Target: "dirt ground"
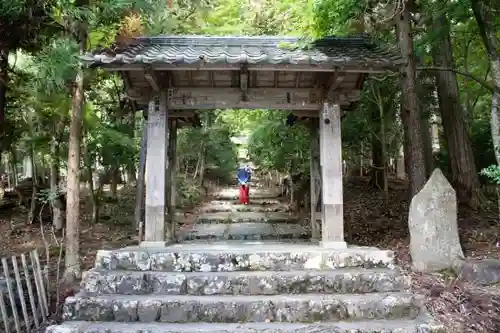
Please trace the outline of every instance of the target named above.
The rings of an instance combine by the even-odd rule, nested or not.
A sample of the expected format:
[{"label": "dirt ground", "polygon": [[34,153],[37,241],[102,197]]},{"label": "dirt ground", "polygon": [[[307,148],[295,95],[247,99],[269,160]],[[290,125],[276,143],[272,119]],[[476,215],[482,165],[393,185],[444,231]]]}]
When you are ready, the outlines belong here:
[{"label": "dirt ground", "polygon": [[[409,241],[407,222],[409,204],[406,186],[403,182],[391,182],[390,200],[386,208],[382,193],[370,187],[366,178],[354,178],[346,182],[344,193],[345,197],[345,224],[348,243],[392,249],[396,252],[399,264],[412,275],[414,291],[427,295],[427,306],[431,313],[440,320],[453,332],[500,332],[500,319],[497,314],[500,307],[500,288],[482,288],[469,284],[459,282],[451,271],[428,275],[416,274],[409,271],[410,258],[408,249]],[[137,244],[136,231],[133,227],[133,210],[136,190],[124,187],[120,192],[118,200],[106,200],[101,211],[101,222],[95,225],[90,225],[91,203],[89,199],[82,200],[81,251],[83,270],[92,267],[97,249],[114,248]],[[8,240],[0,242],[0,256],[10,256],[36,248],[40,249],[41,256],[48,251],[51,264],[57,261],[60,250],[61,237],[53,234],[49,225],[44,227],[43,238],[39,223],[29,226],[25,225],[27,211],[21,208],[10,210],[0,211],[0,234],[9,235]],[[462,245],[468,258],[500,258],[500,247],[498,246],[499,218],[498,210],[492,197],[491,202],[485,202],[480,210],[459,210],[459,226]],[[183,212],[189,217],[190,211]]]}]

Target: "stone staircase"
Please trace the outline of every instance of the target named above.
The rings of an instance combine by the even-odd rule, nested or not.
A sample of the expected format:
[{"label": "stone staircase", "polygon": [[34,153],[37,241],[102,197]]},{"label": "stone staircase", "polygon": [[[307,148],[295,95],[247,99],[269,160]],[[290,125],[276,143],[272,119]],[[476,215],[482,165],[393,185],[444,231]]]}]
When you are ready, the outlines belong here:
[{"label": "stone staircase", "polygon": [[[410,291],[410,281],[395,265],[392,251],[361,247],[332,250],[302,240],[232,240],[227,237],[214,237],[212,241],[198,239],[160,248],[133,247],[110,251],[104,250],[98,252],[94,269],[85,273],[80,293],[66,299],[64,309],[64,322],[60,325],[48,327],[47,333],[219,333],[226,332],[251,333],[403,333],[446,332],[427,315],[423,305],[423,299]],[[294,224],[287,221],[270,222],[269,218],[255,222],[239,222],[237,216],[228,223],[215,223],[216,219],[206,219],[206,215],[200,215],[200,225],[239,225],[243,223],[278,224]],[[225,197],[218,200],[233,200]],[[231,210],[224,213],[238,213]]]}]

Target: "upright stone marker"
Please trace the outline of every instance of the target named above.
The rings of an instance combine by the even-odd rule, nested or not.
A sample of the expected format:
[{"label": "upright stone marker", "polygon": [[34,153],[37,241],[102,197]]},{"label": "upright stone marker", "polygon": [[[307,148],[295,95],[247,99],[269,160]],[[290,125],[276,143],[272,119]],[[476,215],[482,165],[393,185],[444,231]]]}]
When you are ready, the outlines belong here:
[{"label": "upright stone marker", "polygon": [[435,169],[432,175],[423,188],[418,194],[414,196],[411,202],[409,216],[410,246],[410,251],[412,259],[412,266],[415,271],[437,271],[452,267],[464,260],[464,255],[460,244],[457,223],[457,207],[455,191],[440,169]]}]

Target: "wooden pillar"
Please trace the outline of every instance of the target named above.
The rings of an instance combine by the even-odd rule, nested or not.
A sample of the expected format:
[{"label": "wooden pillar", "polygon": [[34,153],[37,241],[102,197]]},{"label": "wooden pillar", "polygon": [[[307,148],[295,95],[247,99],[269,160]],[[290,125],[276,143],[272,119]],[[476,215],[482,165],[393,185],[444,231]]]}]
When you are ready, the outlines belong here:
[{"label": "wooden pillar", "polygon": [[168,140],[168,117],[166,105],[166,92],[161,92],[159,95],[153,98],[149,105],[147,132],[146,180],[145,219],[145,231],[144,240],[140,246],[164,246],[165,244],[166,191],[167,172],[168,162],[167,158]]},{"label": "wooden pillar", "polygon": [[311,208],[311,238],[314,240],[319,240],[321,236],[320,234],[321,230],[321,212],[318,203],[320,203],[321,187],[320,149],[319,130],[319,118],[311,118],[310,129],[311,133],[310,152],[310,191],[311,199],[310,197]]},{"label": "wooden pillar", "polygon": [[[140,157],[139,162],[137,182],[136,197],[136,204],[134,216],[135,216],[135,226],[137,230],[141,229],[140,235],[142,236],[143,222],[144,224],[143,217],[144,195],[145,183],[145,167],[146,161],[147,129],[147,122],[143,129],[140,144]],[[139,240],[142,241],[142,239]]]},{"label": "wooden pillar", "polygon": [[176,224],[175,211],[176,189],[175,185],[176,177],[176,156],[177,134],[177,119],[170,119],[169,122],[168,160],[167,181],[167,188],[166,186],[167,195],[166,202],[168,215],[167,222],[167,241],[170,242],[175,240],[175,232]]},{"label": "wooden pillar", "polygon": [[343,202],[342,159],[341,134],[341,110],[338,104],[328,102],[323,105],[323,109],[320,112],[320,158],[322,181],[322,243],[323,247],[332,248],[344,248],[347,246],[344,239]]}]

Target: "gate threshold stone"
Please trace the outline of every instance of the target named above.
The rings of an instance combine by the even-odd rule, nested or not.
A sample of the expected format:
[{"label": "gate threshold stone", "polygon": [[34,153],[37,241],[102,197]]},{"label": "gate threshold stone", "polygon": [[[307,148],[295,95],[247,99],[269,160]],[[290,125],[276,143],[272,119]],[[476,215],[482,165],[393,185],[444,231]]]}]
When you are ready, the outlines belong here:
[{"label": "gate threshold stone", "polygon": [[215,224],[200,224],[190,225],[180,229],[176,234],[178,241],[193,240],[259,240],[266,239],[271,240],[301,238],[306,239],[310,239],[310,231],[306,227],[296,224],[278,223],[276,224],[266,223],[242,222],[244,223],[224,224],[219,223]]},{"label": "gate threshold stone", "polygon": [[100,268],[112,270],[169,271],[223,271],[262,270],[285,271],[310,269],[325,270],[360,267],[365,268],[395,268],[395,260],[393,251],[367,247],[349,247],[345,249],[326,249],[316,245],[302,244],[292,244],[284,242],[246,241],[238,242],[224,242],[176,244],[158,248],[128,247],[116,250],[99,250],[96,256],[96,268]]},{"label": "gate threshold stone", "polygon": [[46,333],[160,333],[355,333],[445,333],[441,326],[434,323],[428,316],[423,316],[413,320],[370,320],[354,322],[319,323],[262,323],[240,324],[200,323],[171,324],[163,323],[138,323],[84,322],[79,321],[65,322],[60,325],[55,325],[48,328]]},{"label": "gate threshold stone", "polygon": [[92,296],[81,293],[65,299],[63,320],[103,321],[134,322],[134,321],[179,323],[206,322],[238,323],[249,322],[308,322],[377,319],[413,319],[418,316],[423,304],[422,299],[409,292],[389,292],[381,293],[338,295],[318,294],[241,296],[227,295],[205,296],[179,295],[104,295]]},{"label": "gate threshold stone", "polygon": [[327,271],[262,271],[244,272],[240,271],[228,272],[156,272],[112,271],[93,269],[85,273],[82,283],[82,291],[93,294],[108,294],[143,295],[148,294],[165,295],[267,295],[313,293],[358,294],[376,292],[394,292],[404,290],[409,290],[411,282],[409,277],[401,274],[398,270],[382,269],[342,269]]}]

